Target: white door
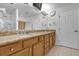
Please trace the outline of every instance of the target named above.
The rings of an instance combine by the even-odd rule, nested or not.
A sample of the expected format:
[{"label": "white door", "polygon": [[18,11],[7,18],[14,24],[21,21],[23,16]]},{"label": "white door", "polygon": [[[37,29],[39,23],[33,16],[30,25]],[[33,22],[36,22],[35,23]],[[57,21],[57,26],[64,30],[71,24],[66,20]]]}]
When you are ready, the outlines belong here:
[{"label": "white door", "polygon": [[77,10],[73,10],[65,12],[61,14],[60,13],[59,21],[59,25],[60,23],[59,28],[60,28],[59,31],[59,35],[60,39],[59,37],[60,42],[60,46],[61,45],[73,48],[77,48],[77,36],[76,29],[77,27],[76,26],[77,14]]}]

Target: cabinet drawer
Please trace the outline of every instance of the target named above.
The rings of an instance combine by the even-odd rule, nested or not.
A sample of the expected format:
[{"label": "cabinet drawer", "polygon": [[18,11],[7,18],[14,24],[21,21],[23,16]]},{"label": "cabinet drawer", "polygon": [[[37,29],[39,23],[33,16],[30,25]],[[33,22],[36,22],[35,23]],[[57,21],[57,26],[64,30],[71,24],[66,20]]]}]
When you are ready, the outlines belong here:
[{"label": "cabinet drawer", "polygon": [[28,48],[26,49],[25,49],[12,55],[10,56],[28,56],[29,54],[29,48]]},{"label": "cabinet drawer", "polygon": [[25,48],[27,49],[23,49],[23,50],[11,55],[12,56],[32,56],[32,49],[30,48]]},{"label": "cabinet drawer", "polygon": [[44,41],[44,36],[39,36],[39,41]]},{"label": "cabinet drawer", "polygon": [[51,36],[55,35],[54,34],[54,32],[49,35]]},{"label": "cabinet drawer", "polygon": [[50,35],[50,38],[55,38],[55,35]]},{"label": "cabinet drawer", "polygon": [[54,35],[49,37],[51,38],[49,39],[53,39],[51,40],[55,39],[55,36]]},{"label": "cabinet drawer", "polygon": [[34,37],[29,39],[23,40],[23,47],[25,48],[31,46],[36,43],[38,42],[38,37]]},{"label": "cabinet drawer", "polygon": [[3,56],[12,54],[13,53],[22,49],[22,41],[18,41],[18,42],[13,43],[6,46],[1,47],[0,50],[0,55],[4,55]]},{"label": "cabinet drawer", "polygon": [[45,34],[45,39],[48,39],[49,38],[49,34],[47,34],[46,36]]}]

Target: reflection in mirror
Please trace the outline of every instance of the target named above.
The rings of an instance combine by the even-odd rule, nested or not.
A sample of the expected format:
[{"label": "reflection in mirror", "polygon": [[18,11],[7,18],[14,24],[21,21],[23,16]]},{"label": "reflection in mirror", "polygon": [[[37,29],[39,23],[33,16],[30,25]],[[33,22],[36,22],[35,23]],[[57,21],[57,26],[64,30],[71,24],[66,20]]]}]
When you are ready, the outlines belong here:
[{"label": "reflection in mirror", "polygon": [[[15,31],[16,29],[16,22],[14,14],[15,16],[15,12],[9,12],[11,11],[7,10],[7,8],[5,9],[1,8],[3,9],[0,8],[0,32]],[[15,11],[15,10],[14,9],[14,11]],[[6,13],[7,13],[7,14],[6,15]],[[6,18],[6,16],[7,16],[7,17]]]}]

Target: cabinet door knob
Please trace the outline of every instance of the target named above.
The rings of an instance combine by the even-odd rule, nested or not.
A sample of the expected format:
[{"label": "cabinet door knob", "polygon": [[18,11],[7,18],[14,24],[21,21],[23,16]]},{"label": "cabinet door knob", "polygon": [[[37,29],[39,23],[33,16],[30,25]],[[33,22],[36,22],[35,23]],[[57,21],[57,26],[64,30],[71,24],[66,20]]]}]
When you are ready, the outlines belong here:
[{"label": "cabinet door knob", "polygon": [[12,49],[11,47],[10,51],[14,51],[13,47]]},{"label": "cabinet door knob", "polygon": [[78,30],[73,31],[76,32],[78,32]]}]

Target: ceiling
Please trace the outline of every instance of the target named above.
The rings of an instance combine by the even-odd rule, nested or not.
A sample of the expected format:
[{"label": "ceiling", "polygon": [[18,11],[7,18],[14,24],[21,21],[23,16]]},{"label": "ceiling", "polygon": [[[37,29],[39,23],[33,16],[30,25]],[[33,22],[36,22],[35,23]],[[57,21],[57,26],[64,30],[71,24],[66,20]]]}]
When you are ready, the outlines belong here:
[{"label": "ceiling", "polygon": [[71,7],[75,6],[79,6],[79,3],[46,3],[53,8],[60,8],[62,7],[73,6]]},{"label": "ceiling", "polygon": [[16,8],[18,8],[19,12],[19,15],[21,15],[27,18],[28,17],[34,16],[37,15],[37,14],[33,8],[26,4],[22,3],[16,3],[12,4],[8,3],[0,3],[0,8],[6,8],[7,13],[10,14],[15,13]]},{"label": "ceiling", "polygon": [[[37,13],[39,12],[37,12],[31,7],[27,4],[21,3],[16,3],[12,4],[8,3],[0,3],[0,8],[6,8],[7,13],[10,14],[14,13],[17,7],[19,10],[19,15],[21,15],[27,18],[27,17],[31,17],[39,14]],[[59,8],[69,6],[79,6],[79,3],[46,3],[52,8]],[[45,2],[44,4],[46,4]]]}]

